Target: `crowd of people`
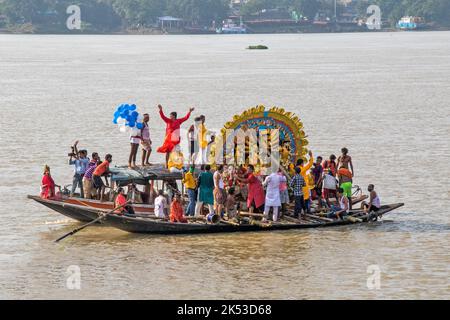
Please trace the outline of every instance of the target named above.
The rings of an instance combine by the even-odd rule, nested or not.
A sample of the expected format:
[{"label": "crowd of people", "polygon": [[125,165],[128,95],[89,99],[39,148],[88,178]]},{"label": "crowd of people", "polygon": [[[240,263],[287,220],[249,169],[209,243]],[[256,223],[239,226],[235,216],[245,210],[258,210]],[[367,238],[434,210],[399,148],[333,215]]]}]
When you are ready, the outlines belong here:
[{"label": "crowd of people", "polygon": [[[186,216],[200,217],[206,207],[210,216],[217,215],[223,218],[233,219],[239,210],[247,210],[250,214],[263,213],[264,221],[270,220],[277,221],[284,215],[291,213],[294,219],[311,213],[313,201],[317,201],[317,210],[329,212],[329,217],[341,219],[352,210],[352,189],[355,172],[352,160],[347,148],[342,148],[340,156],[331,155],[326,161],[319,155],[315,160],[311,151],[308,155],[309,159],[300,158],[294,163],[264,177],[256,173],[253,165],[249,164],[237,166],[217,164],[213,173],[210,163],[210,157],[213,152],[214,135],[209,132],[205,125],[206,117],[202,115],[195,118],[188,131],[189,152],[188,165],[180,148],[180,126],[189,119],[195,108],[191,108],[183,118],[178,118],[176,112],[171,112],[168,118],[164,113],[162,105],[158,105],[160,117],[166,125],[166,134],[162,145],[156,151],[165,154],[165,166],[171,172],[182,173],[184,187],[188,201],[184,206],[184,196],[178,191],[168,200],[163,190],[157,190],[154,200],[155,214],[157,218],[167,218],[175,222],[187,222]],[[106,188],[110,188],[107,177],[110,173],[109,168],[113,157],[108,153],[102,162],[95,151],[89,159],[87,150],[78,150],[78,141],[76,141],[69,156],[69,164],[74,167],[73,181],[70,196],[74,195],[79,188],[81,198],[104,200]],[[130,137],[131,147],[128,164],[131,169],[136,168],[136,161],[140,144],[142,149],[142,167],[149,166],[152,149],[149,126],[150,115],[145,113],[141,133]],[[46,165],[41,187],[41,197],[48,199],[55,198],[55,184],[50,173],[50,168]],[[115,207],[122,207],[117,212],[135,214],[131,205],[125,206],[126,196],[123,187],[116,190]],[[361,204],[365,211],[377,211],[381,206],[380,199],[371,184],[368,188],[370,195],[369,202]],[[206,141],[209,134],[210,142]]]}]

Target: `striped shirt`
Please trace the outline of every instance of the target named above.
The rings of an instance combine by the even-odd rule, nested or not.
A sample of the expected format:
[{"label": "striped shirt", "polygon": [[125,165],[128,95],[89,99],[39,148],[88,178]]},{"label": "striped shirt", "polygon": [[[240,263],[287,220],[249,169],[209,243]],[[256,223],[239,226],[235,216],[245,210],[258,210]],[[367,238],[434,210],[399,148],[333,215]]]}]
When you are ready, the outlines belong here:
[{"label": "striped shirt", "polygon": [[290,183],[291,188],[293,189],[294,195],[295,196],[303,196],[303,188],[306,184],[304,179],[300,174],[296,174],[292,179]]},{"label": "striped shirt", "polygon": [[91,161],[89,164],[87,169],[84,175],[84,179],[85,178],[88,180],[92,180],[92,177],[95,170],[97,166],[97,163],[95,161]]}]

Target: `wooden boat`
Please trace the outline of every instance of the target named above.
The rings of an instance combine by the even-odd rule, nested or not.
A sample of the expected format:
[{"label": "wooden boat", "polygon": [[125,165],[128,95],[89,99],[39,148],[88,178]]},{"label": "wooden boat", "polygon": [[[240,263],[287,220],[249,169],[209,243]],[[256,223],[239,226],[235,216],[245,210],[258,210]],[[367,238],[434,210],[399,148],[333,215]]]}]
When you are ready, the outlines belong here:
[{"label": "wooden boat", "polygon": [[[203,221],[194,220],[187,223],[173,223],[159,219],[150,217],[137,217],[121,216],[113,214],[108,214],[103,221],[104,224],[118,229],[132,233],[163,234],[181,234],[204,233],[244,232],[255,231],[266,231],[283,230],[328,227],[346,225],[357,223],[366,223],[398,208],[404,205],[402,202],[397,204],[385,205],[376,213],[365,214],[361,211],[353,211],[350,217],[343,220],[337,220],[325,219],[318,216],[314,217],[311,215],[304,220],[300,220],[292,218],[288,220],[283,219],[279,222],[263,223],[250,219],[248,223],[233,223],[226,221],[222,221],[217,224],[209,224]],[[298,222],[293,221],[298,220]]]},{"label": "wooden boat", "polygon": [[[44,199],[38,196],[28,195],[28,198],[37,202],[69,218],[82,222],[88,222],[98,218],[98,212],[104,212],[111,211],[114,207],[113,202],[101,202],[97,200],[93,200],[71,197],[65,197],[56,200]],[[154,211],[154,205],[137,204],[133,204],[133,207],[138,215],[151,215]],[[360,195],[352,198],[352,204],[354,205],[359,203],[368,198],[367,195]]]}]

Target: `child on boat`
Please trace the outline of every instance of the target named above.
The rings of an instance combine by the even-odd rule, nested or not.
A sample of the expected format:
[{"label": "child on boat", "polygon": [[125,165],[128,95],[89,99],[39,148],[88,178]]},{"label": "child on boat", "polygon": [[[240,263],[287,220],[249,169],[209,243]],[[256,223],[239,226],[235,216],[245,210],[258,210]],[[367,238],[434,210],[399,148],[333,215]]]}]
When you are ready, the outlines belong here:
[{"label": "child on boat", "polygon": [[187,220],[185,216],[184,217],[184,212],[181,199],[181,195],[177,192],[176,194],[170,208],[170,221],[172,222],[187,223]]}]

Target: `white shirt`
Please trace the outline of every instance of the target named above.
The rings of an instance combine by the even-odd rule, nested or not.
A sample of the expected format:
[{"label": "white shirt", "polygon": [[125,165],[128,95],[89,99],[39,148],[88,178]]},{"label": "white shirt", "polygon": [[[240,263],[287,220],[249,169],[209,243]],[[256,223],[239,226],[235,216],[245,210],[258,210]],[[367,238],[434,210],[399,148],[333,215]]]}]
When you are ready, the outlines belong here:
[{"label": "white shirt", "polygon": [[332,190],[336,190],[336,187],[337,181],[335,177],[330,175],[331,174],[326,174],[325,176],[324,174],[323,184],[323,188],[326,189]]},{"label": "white shirt", "polygon": [[271,173],[265,180],[263,184],[267,186],[265,204],[267,206],[277,207],[281,206],[280,193],[280,184],[282,181],[282,176],[276,173]]},{"label": "white shirt", "polygon": [[154,210],[155,216],[159,218],[164,218],[166,217],[164,211],[165,207],[166,209],[167,203],[166,198],[163,196],[159,196],[155,199]]}]

